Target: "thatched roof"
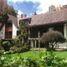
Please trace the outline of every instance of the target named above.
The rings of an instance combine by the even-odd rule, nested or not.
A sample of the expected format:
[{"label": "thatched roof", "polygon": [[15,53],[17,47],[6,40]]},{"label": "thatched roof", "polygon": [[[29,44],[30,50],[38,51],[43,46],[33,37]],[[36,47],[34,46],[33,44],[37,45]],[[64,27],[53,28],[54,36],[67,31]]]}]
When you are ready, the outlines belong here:
[{"label": "thatched roof", "polygon": [[[46,13],[41,14],[37,15],[32,15],[34,16],[30,17],[31,18],[29,26],[31,27],[34,26],[44,25],[49,24],[59,23],[63,23],[67,21],[67,5],[65,5],[59,9],[54,10],[46,12]],[[22,21],[26,19],[26,20],[29,19],[28,17],[24,18],[23,17]]]},{"label": "thatched roof", "polygon": [[37,15],[32,16],[30,26],[45,25],[46,24],[59,23],[65,23],[63,22],[67,21],[67,9],[62,9],[60,10],[54,11],[52,12],[48,12],[43,14]]}]

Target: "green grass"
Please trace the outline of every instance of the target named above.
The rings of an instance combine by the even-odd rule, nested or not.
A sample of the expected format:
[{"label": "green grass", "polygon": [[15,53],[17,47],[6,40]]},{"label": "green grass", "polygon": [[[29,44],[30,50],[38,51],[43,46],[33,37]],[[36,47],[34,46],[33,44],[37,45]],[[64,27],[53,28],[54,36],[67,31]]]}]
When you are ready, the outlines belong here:
[{"label": "green grass", "polygon": [[59,52],[55,52],[56,56],[57,56],[61,58],[67,58],[67,51],[57,51]]},{"label": "green grass", "polygon": [[[60,66],[61,64],[63,65],[62,67],[67,67],[67,65],[66,66],[64,66],[64,64],[67,64],[67,51],[54,51],[55,55],[59,57],[56,57],[56,58],[53,55],[49,55],[49,53],[47,54],[47,52],[43,50],[35,51],[32,50],[32,51],[24,52],[24,53],[16,53],[16,54],[5,54],[0,56],[0,62],[1,64],[0,64],[1,66],[0,67],[19,67],[20,66],[20,67],[29,67],[29,66],[25,66],[26,65],[28,64],[28,65],[31,64],[34,62],[35,63],[41,66],[40,67],[45,67],[45,65],[47,65],[47,63],[49,64],[49,63],[52,63],[53,64],[53,62],[52,61],[55,61],[54,64],[57,63],[57,65],[59,64]],[[48,62],[46,62],[46,60],[50,60]],[[61,58],[66,58],[66,59],[61,59]],[[51,67],[54,67],[54,66],[50,65]],[[46,55],[48,59],[46,59]],[[45,56],[45,59],[44,59],[44,56]],[[55,59],[52,59],[54,57]],[[60,61],[59,59],[61,59]],[[5,64],[6,66],[4,66]],[[48,66],[46,66],[46,67],[48,67]],[[57,58],[60,57],[60,58]],[[17,66],[14,66],[17,65]],[[37,66],[34,66],[37,67]],[[58,67],[58,66],[55,66]],[[49,59],[49,58],[51,58]],[[43,64],[41,65],[41,64]],[[44,64],[46,64],[44,65]],[[46,54],[47,54],[47,55]],[[57,59],[57,60],[56,60]],[[63,62],[64,61],[64,62]],[[61,63],[61,64],[60,63]],[[24,66],[23,66],[24,65]],[[61,66],[60,67],[61,67]]]},{"label": "green grass", "polygon": [[19,53],[13,54],[9,54],[6,56],[15,57],[21,56],[22,58],[26,58],[35,59],[33,60],[37,59],[37,60],[43,55],[45,55],[44,51],[27,51],[29,52]]},{"label": "green grass", "polygon": [[[46,55],[46,52],[44,51],[27,51],[29,52],[19,53],[13,54],[9,54],[10,57],[16,57],[21,56],[23,58],[28,58],[33,59],[37,59],[37,60],[41,58],[41,56],[45,55],[44,56]],[[67,58],[67,51],[54,51],[55,55],[58,57],[63,58]],[[8,56],[8,55],[7,54],[7,56]]]}]

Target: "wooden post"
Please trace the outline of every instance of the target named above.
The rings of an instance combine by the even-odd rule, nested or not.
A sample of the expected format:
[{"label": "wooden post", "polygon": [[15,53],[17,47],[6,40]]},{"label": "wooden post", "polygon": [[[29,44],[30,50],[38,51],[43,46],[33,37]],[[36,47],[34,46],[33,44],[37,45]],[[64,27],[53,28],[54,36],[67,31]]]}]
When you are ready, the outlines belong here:
[{"label": "wooden post", "polygon": [[28,38],[30,38],[30,27],[28,30]]},{"label": "wooden post", "polygon": [[32,43],[30,39],[30,28],[28,28],[28,42],[32,48]]},{"label": "wooden post", "polygon": [[36,47],[36,39],[35,41],[35,49]]},{"label": "wooden post", "polygon": [[33,40],[29,40],[31,41],[31,46],[33,49]]},{"label": "wooden post", "polygon": [[67,40],[67,32],[66,27],[67,29],[66,22],[64,25],[64,36]]},{"label": "wooden post", "polygon": [[40,49],[40,32],[38,32],[38,46]]},{"label": "wooden post", "polygon": [[[64,26],[64,36],[66,39],[67,40],[67,23],[65,23]],[[67,41],[66,42],[66,48],[67,46]]]}]

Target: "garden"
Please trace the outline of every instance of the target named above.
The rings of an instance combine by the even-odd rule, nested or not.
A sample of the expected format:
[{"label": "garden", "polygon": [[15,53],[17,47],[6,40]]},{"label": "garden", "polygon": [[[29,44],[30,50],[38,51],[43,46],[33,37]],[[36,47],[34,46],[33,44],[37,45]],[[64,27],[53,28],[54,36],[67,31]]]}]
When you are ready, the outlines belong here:
[{"label": "garden", "polygon": [[62,52],[61,50],[61,52],[57,51],[49,51],[47,52],[46,50],[40,51],[32,51],[34,50],[26,52],[21,53],[9,54],[4,53],[4,54],[0,56],[0,67],[67,67],[67,52],[66,51]]},{"label": "garden", "polygon": [[23,22],[24,23],[20,23],[20,29],[19,27],[20,33],[15,40],[3,41],[5,40],[0,40],[0,67],[67,67],[67,51],[55,51],[54,45],[57,45],[57,42],[63,42],[61,43],[65,42],[65,39],[61,33],[57,31],[50,31],[46,33],[45,32],[41,38],[41,43],[44,45],[46,45],[44,49],[43,47],[43,50],[40,50],[41,48],[38,50],[30,50],[31,48],[28,42],[28,38],[27,27],[24,25],[27,25]]}]

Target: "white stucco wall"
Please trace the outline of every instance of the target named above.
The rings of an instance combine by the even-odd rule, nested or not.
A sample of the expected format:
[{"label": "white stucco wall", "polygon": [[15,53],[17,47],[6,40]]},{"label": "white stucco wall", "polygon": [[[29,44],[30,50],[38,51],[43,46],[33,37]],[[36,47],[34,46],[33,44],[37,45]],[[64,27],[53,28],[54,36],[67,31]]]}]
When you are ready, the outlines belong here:
[{"label": "white stucco wall", "polygon": [[16,39],[17,33],[18,28],[16,27],[14,23],[12,25],[12,36],[13,40],[15,37]]},{"label": "white stucco wall", "polygon": [[0,39],[5,39],[5,24],[2,29],[0,31]]},{"label": "white stucco wall", "polygon": [[17,17],[18,26],[19,26],[19,22],[22,18],[21,15],[18,14]]}]

